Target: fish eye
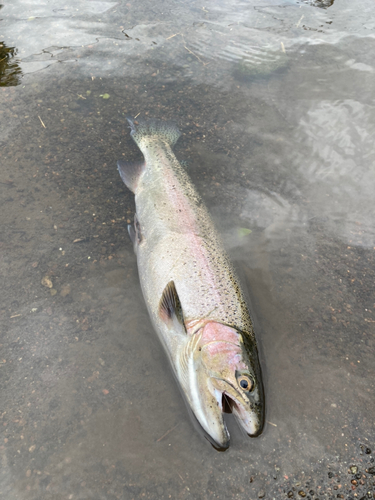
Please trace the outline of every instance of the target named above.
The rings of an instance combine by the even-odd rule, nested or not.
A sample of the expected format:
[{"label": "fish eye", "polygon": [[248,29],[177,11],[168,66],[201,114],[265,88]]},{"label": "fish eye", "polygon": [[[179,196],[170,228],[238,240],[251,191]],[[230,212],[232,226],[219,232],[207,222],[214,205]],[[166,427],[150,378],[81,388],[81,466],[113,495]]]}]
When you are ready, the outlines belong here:
[{"label": "fish eye", "polygon": [[249,376],[245,375],[240,375],[237,380],[238,382],[239,387],[246,392],[249,392],[253,390],[254,388],[254,383],[253,379]]}]

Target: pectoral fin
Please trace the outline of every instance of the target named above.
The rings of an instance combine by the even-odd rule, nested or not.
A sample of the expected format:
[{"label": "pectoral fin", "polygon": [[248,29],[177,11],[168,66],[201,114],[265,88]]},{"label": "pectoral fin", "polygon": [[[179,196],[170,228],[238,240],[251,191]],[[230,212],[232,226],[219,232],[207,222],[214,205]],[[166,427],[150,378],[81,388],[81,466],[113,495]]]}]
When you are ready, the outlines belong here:
[{"label": "pectoral fin", "polygon": [[133,225],[129,224],[127,225],[128,233],[133,244],[134,246],[136,243],[136,233]]},{"label": "pectoral fin", "polygon": [[142,242],[143,238],[139,221],[137,217],[137,213],[134,216],[134,225],[128,224],[128,232],[132,242],[134,246],[135,252],[136,250],[136,245],[137,245]]},{"label": "pectoral fin", "polygon": [[181,326],[186,334],[186,330],[181,303],[176,289],[174,281],[170,281],[165,288],[162,295],[159,305],[159,315],[162,320],[170,327],[174,326],[176,328],[181,330]]},{"label": "pectoral fin", "polygon": [[143,238],[141,230],[141,227],[136,213],[134,216],[134,225],[137,242],[138,244],[142,242]]}]

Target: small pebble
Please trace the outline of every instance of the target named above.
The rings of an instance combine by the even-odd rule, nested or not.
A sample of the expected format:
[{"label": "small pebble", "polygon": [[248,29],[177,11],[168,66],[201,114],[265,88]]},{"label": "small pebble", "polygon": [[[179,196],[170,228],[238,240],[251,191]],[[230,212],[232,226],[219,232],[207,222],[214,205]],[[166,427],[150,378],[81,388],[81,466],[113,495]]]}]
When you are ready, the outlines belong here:
[{"label": "small pebble", "polygon": [[297,493],[302,497],[306,497],[306,493],[302,490],[301,490]]},{"label": "small pebble", "polygon": [[258,493],[258,498],[260,498],[260,499],[265,497],[265,493],[264,490],[260,490]]},{"label": "small pebble", "polygon": [[53,284],[51,280],[48,276],[46,276],[42,278],[41,283],[44,286],[48,288],[52,288],[53,286]]},{"label": "small pebble", "polygon": [[350,468],[350,472],[353,474],[356,474],[358,471],[358,467],[354,465],[355,466],[351,466]]},{"label": "small pebble", "polygon": [[294,496],[293,491],[289,490],[287,494],[288,498],[293,498]]}]

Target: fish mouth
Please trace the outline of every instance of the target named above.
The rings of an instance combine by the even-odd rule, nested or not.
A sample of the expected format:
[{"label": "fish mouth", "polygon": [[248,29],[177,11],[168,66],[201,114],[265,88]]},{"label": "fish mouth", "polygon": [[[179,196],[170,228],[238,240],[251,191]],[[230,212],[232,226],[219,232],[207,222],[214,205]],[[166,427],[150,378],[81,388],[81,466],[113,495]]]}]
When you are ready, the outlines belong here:
[{"label": "fish mouth", "polygon": [[[219,427],[220,431],[213,432],[213,428],[209,429],[205,428],[198,416],[193,413],[194,419],[199,426],[203,435],[217,451],[223,452],[227,450],[230,444],[230,436],[225,421],[224,414],[233,414],[240,428],[244,430],[249,437],[257,437],[262,433],[263,427],[263,423],[262,418],[259,419],[257,413],[252,408],[252,404],[246,401],[237,390],[231,386],[226,390],[214,390],[215,398],[217,402],[217,419],[219,423]],[[222,380],[226,386],[230,385]]]},{"label": "fish mouth", "polygon": [[202,420],[201,415],[199,415],[195,412],[187,405],[193,424],[198,431],[212,446],[216,450],[220,452],[224,452],[229,448],[230,442],[230,436],[220,408],[218,408],[219,412],[217,415],[217,421],[215,426],[210,428],[206,426]]},{"label": "fish mouth", "polygon": [[199,429],[203,436],[211,445],[216,451],[221,452],[225,452],[229,448],[230,442],[230,435],[223,420],[223,425],[225,430],[225,434],[220,440],[215,438],[211,433],[202,426],[202,424],[194,413],[192,411],[192,415],[194,418],[194,422]]},{"label": "fish mouth", "polygon": [[[181,392],[189,415],[192,423],[197,432],[209,442],[216,451],[224,452],[229,448],[230,442],[230,436],[225,422],[223,417],[222,406],[219,402],[217,391],[211,387],[212,391],[208,391],[211,397],[211,401],[208,405],[204,403],[200,408],[193,404],[187,393],[183,389]],[[208,414],[202,410],[204,408],[210,408]],[[207,417],[211,422],[211,426],[207,421]],[[203,397],[207,392],[200,395]]]},{"label": "fish mouth", "polygon": [[260,410],[261,404],[254,401],[254,396],[244,397],[239,391],[226,381],[222,380],[217,384],[221,386],[216,394],[219,406],[221,407],[222,413],[233,414],[238,424],[246,433],[250,437],[256,437],[260,435],[263,429],[263,416]]},{"label": "fish mouth", "polygon": [[228,414],[232,414],[232,407],[235,403],[235,401],[229,396],[227,394],[223,393],[222,396],[222,403],[221,401],[222,408],[222,412]]},{"label": "fish mouth", "polygon": [[224,451],[230,446],[230,435],[224,417],[224,413],[232,413],[241,429],[243,429],[248,436],[255,437],[261,433],[263,428],[263,418],[262,405],[253,400],[254,395],[247,397],[239,392],[232,384],[225,380],[214,377],[202,378],[200,386],[200,390],[197,394],[197,398],[189,401],[191,412],[194,416],[193,422],[198,423],[203,435],[217,451]]}]

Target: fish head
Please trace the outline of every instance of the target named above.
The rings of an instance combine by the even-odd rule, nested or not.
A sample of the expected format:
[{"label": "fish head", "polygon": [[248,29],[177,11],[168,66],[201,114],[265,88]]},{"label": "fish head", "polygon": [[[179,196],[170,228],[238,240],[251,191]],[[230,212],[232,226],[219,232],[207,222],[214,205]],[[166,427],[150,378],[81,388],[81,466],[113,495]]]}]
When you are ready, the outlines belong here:
[{"label": "fish head", "polygon": [[199,333],[193,355],[193,360],[189,377],[190,382],[189,392],[189,400],[194,414],[206,433],[208,438],[217,449],[224,449],[228,447],[230,437],[223,416],[223,412],[232,412],[241,428],[251,437],[257,436],[262,432],[264,423],[264,397],[260,366],[255,341],[250,337],[228,326],[213,322],[205,324]]}]

